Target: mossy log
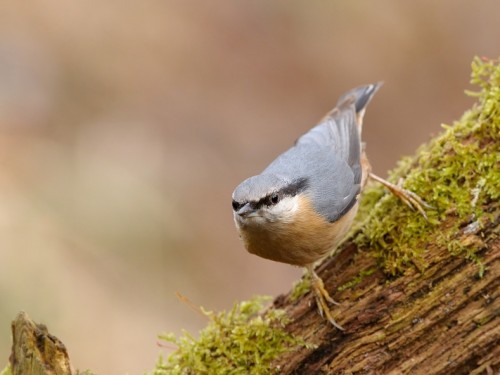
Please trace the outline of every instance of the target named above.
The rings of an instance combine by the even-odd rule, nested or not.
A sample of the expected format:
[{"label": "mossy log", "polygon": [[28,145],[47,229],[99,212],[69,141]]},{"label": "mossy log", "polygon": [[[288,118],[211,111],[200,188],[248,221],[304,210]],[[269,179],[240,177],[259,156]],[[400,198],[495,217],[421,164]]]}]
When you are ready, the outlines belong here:
[{"label": "mossy log", "polygon": [[[179,339],[165,338],[179,347],[166,360],[158,363],[154,374],[256,374],[269,373],[292,374],[500,374],[500,303],[498,296],[500,285],[500,241],[499,237],[500,199],[500,60],[475,59],[472,65],[472,83],[480,87],[479,92],[468,92],[479,100],[462,118],[419,149],[415,157],[404,159],[389,178],[395,183],[404,178],[403,187],[416,193],[434,207],[427,211],[428,220],[418,213],[411,210],[379,186],[373,185],[365,189],[354,228],[343,245],[316,269],[330,295],[341,304],[332,308],[334,318],[346,331],[340,331],[320,317],[306,278],[298,283],[292,291],[275,299],[272,307],[262,316],[267,317],[270,311],[280,311],[286,319],[271,319],[264,336],[258,318],[245,318],[246,326],[233,311],[225,315],[209,316],[210,322],[197,340],[188,335]],[[270,344],[265,343],[278,334],[288,339]]]},{"label": "mossy log", "polygon": [[299,336],[309,343],[315,344],[315,348],[297,348],[274,359],[273,368],[284,374],[500,374],[500,301],[498,297],[500,288],[500,205],[498,199],[500,195],[500,66],[497,61],[483,61],[476,59],[473,64],[473,83],[480,84],[482,91],[474,94],[479,102],[456,123],[419,150],[415,158],[406,160],[393,174],[393,179],[406,178],[408,188],[415,191],[434,206],[427,222],[416,214],[410,214],[391,196],[380,198],[380,189],[369,190],[363,209],[366,216],[360,226],[334,257],[329,258],[320,265],[318,272],[333,297],[342,304],[334,307],[335,320],[346,329],[342,332],[328,325],[318,315],[310,292],[298,299],[291,293],[274,300],[274,307],[284,309],[292,321],[285,329],[294,336]]}]

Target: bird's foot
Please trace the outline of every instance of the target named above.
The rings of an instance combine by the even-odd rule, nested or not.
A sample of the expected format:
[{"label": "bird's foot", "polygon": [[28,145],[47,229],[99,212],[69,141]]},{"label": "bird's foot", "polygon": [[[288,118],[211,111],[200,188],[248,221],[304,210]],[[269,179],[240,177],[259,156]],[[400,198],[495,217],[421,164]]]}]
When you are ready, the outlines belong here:
[{"label": "bird's foot", "polygon": [[336,305],[340,304],[333,299],[325,288],[322,280],[314,271],[311,265],[308,269],[310,274],[311,280],[311,286],[314,293],[318,309],[321,316],[330,322],[333,326],[342,331],[345,329],[337,323],[333,317],[329,307],[328,303]]},{"label": "bird's foot", "polygon": [[397,185],[391,183],[370,172],[369,177],[378,182],[382,184],[392,193],[409,206],[413,210],[417,210],[427,221],[428,218],[424,208],[431,209],[434,208],[426,202],[415,193],[411,191],[404,189],[402,186],[403,179],[400,179]]}]

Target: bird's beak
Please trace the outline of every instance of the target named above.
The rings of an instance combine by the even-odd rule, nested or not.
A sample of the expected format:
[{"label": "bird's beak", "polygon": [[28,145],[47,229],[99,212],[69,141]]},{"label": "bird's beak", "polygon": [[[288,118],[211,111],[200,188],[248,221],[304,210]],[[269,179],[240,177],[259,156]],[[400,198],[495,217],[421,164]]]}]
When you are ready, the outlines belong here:
[{"label": "bird's beak", "polygon": [[255,212],[255,210],[250,203],[246,203],[245,205],[241,207],[238,211],[236,211],[237,214],[242,217],[248,217],[250,214]]}]

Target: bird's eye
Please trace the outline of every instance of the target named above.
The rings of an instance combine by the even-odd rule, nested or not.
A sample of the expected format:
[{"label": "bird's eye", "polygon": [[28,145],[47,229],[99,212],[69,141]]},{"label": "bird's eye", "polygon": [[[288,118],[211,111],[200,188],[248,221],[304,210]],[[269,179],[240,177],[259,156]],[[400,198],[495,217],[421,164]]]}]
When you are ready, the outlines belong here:
[{"label": "bird's eye", "polygon": [[270,202],[273,204],[277,204],[279,202],[280,198],[278,194],[276,193],[274,193],[270,198]]},{"label": "bird's eye", "polygon": [[240,208],[241,208],[242,205],[238,202],[234,200],[233,199],[232,204],[233,210],[236,211]]}]

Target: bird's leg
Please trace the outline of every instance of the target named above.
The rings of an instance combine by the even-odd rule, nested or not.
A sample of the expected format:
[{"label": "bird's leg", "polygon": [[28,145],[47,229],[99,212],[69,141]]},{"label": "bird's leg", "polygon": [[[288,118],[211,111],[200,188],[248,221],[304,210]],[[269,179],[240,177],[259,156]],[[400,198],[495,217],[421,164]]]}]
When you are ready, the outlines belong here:
[{"label": "bird's leg", "polygon": [[342,331],[344,330],[334,319],[330,310],[328,303],[338,305],[338,303],[332,299],[328,292],[325,288],[322,280],[314,271],[313,265],[309,265],[305,268],[307,268],[311,281],[311,286],[314,293],[317,305],[319,312],[322,317],[327,319],[331,324],[337,328]]},{"label": "bird's leg", "polygon": [[402,188],[402,179],[400,179],[397,185],[391,183],[372,173],[369,173],[369,177],[376,181],[377,181],[384,185],[389,191],[395,195],[411,208],[411,209],[416,210],[421,213],[424,218],[428,220],[424,207],[428,209],[432,207],[413,192]]}]

